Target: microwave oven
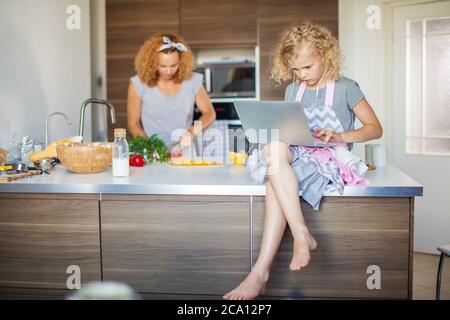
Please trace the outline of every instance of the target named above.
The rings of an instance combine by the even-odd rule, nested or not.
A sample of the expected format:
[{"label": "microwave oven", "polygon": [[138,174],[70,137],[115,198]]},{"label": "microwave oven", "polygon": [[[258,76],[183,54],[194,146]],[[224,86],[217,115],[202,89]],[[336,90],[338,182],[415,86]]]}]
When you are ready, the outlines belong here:
[{"label": "microwave oven", "polygon": [[255,63],[247,60],[240,61],[235,61],[213,62],[205,63],[197,67],[196,72],[203,74],[203,83],[210,98],[231,98],[235,97],[240,98],[256,98],[256,76]]}]

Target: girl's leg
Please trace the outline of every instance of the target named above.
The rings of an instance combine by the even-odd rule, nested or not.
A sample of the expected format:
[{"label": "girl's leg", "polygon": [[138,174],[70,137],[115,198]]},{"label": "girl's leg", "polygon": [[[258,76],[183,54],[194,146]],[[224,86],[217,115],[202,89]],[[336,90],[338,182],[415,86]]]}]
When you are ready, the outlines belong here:
[{"label": "girl's leg", "polygon": [[[304,262],[305,251],[307,251],[308,262],[309,260],[309,250],[313,250],[317,245],[307,229],[302,214],[298,197],[298,182],[290,166],[292,160],[292,156],[289,148],[285,145],[281,145],[273,147],[271,146],[266,149],[268,155],[267,160],[270,166],[269,173],[274,176],[281,175],[281,180],[285,180],[286,188],[296,190],[293,196],[298,205],[297,212],[299,219],[292,218],[293,214],[284,214],[282,207],[271,181],[280,184],[277,179],[270,178],[266,185],[266,207],[263,237],[261,246],[259,256],[249,275],[246,278],[239,286],[223,296],[226,299],[234,300],[251,299],[257,296],[263,292],[269,276],[270,268],[282,238],[286,225],[286,217],[289,216],[294,227],[300,235],[297,235],[297,241],[293,230],[294,240],[294,257],[291,264],[291,269],[297,270],[297,263],[300,259],[301,265],[306,266]],[[284,179],[287,174],[289,175],[288,168],[295,179]],[[294,206],[291,200],[285,207],[290,210],[289,206]],[[307,243],[306,250],[303,245],[304,241]],[[282,190],[278,184],[277,188]],[[280,168],[276,167],[280,164]]]},{"label": "girl's leg", "polygon": [[286,227],[286,220],[282,212],[270,182],[266,182],[265,213],[265,217],[262,241],[258,258],[250,273],[240,285],[236,288],[223,296],[226,299],[232,300],[253,299],[264,291],[265,285],[268,280],[271,265],[277,251]]},{"label": "girl's leg", "polygon": [[310,258],[310,250],[314,250],[318,245],[310,233],[306,225],[300,206],[298,184],[297,178],[290,165],[292,161],[292,155],[287,145],[282,143],[274,143],[267,146],[266,152],[269,171],[268,176],[271,185],[284,215],[288,223],[294,239],[294,246],[293,258],[290,265],[290,270],[300,270],[308,265]]}]

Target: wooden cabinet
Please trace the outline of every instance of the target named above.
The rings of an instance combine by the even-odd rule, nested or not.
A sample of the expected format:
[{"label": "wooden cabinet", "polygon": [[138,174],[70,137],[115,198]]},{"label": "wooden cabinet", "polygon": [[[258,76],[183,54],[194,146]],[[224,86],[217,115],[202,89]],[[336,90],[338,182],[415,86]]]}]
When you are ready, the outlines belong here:
[{"label": "wooden cabinet", "polygon": [[73,265],[80,267],[81,285],[93,281],[101,281],[98,199],[94,196],[62,195],[6,194],[0,194],[0,209],[1,213],[0,230],[0,297],[11,288],[59,289],[61,294],[67,294],[67,279],[71,274],[66,273],[68,267]]},{"label": "wooden cabinet", "polygon": [[[277,86],[270,81],[270,55],[281,32],[296,21],[307,19],[327,25],[337,36],[338,32],[338,0],[251,0],[247,1],[233,0],[169,0],[165,1],[149,0],[106,0],[107,48],[107,98],[116,108],[117,127],[126,127],[126,103],[129,78],[134,75],[134,58],[141,44],[151,35],[156,32],[170,32],[179,34],[185,38],[191,47],[247,47],[260,46],[260,80],[261,100],[283,100],[286,85]],[[112,127],[109,127],[109,139],[113,138]]]},{"label": "wooden cabinet", "polygon": [[[292,257],[293,239],[288,227],[273,265],[270,279],[266,289],[266,296],[322,297],[347,298],[406,299],[411,297],[411,268],[412,250],[409,245],[411,236],[410,230],[412,207],[408,198],[349,198],[325,198],[322,203],[320,212],[316,212],[308,205],[302,202],[302,208],[307,225],[318,243],[318,248],[312,252],[309,266],[301,271],[290,271],[289,267]],[[253,197],[253,264],[259,254],[264,218],[264,197]],[[367,281],[371,273],[366,273],[369,266],[376,266],[380,267],[381,289],[368,290]]]},{"label": "wooden cabinet", "polygon": [[166,293],[222,295],[243,279],[250,270],[250,236],[249,213],[249,197],[231,197],[147,196],[111,196],[103,196],[101,207],[103,269],[104,280],[124,281],[141,293]]},{"label": "wooden cabinet", "polygon": [[260,57],[260,78],[261,100],[283,100],[286,84],[278,86],[270,80],[270,55],[276,44],[281,33],[288,27],[298,21],[306,19],[315,22],[323,24],[330,28],[336,37],[338,34],[338,0],[324,0],[320,1],[314,0],[258,0],[258,23],[259,35]]},{"label": "wooden cabinet", "polygon": [[[186,38],[189,44],[194,47],[209,46],[253,46],[257,44],[257,19],[256,0],[247,1],[231,0],[212,1],[200,0],[169,0],[165,1],[149,0],[106,0],[107,66],[107,98],[114,106],[116,110],[116,127],[127,127],[126,103],[129,78],[135,74],[134,65],[134,59],[140,47],[148,37],[157,32],[165,32],[179,34]],[[110,125],[108,132],[109,140],[113,139],[113,127]]]},{"label": "wooden cabinet", "polygon": [[249,0],[245,1],[237,0],[180,0],[180,32],[190,45],[195,47],[202,46],[217,46],[240,45],[253,46],[257,45],[257,5],[256,0]]},{"label": "wooden cabinet", "polygon": [[[141,293],[192,294],[219,296],[233,288],[243,280],[258,257],[262,235],[264,219],[264,197],[253,197],[252,201],[247,197],[215,197],[103,195],[101,208],[103,274],[104,280],[124,281]],[[340,198],[328,197],[323,200],[320,212],[313,211],[310,206],[302,202],[302,207],[307,224],[318,243],[318,249],[313,251],[310,265],[302,271],[292,272],[288,268],[292,257],[292,236],[288,227],[274,262],[269,282],[266,288],[265,297],[350,298],[405,299],[411,296],[411,242],[412,206],[410,198]],[[381,290],[368,290],[367,281],[370,276],[370,266],[380,267]]]},{"label": "wooden cabinet", "polygon": [[[265,211],[264,197],[234,196],[128,195],[101,195],[13,194],[0,194],[0,298],[62,298],[72,291],[67,290],[67,267],[74,265],[80,267],[82,285],[94,281],[121,281],[141,293],[160,297],[197,295],[203,298],[220,297],[240,283],[246,276],[257,259],[261,243]],[[347,197],[324,197],[320,212],[313,211],[310,206],[302,202],[302,208],[306,222],[318,245],[307,268],[296,272],[290,271],[289,266],[292,256],[292,236],[288,227],[274,261],[264,297],[269,298],[279,297],[332,298],[405,299],[412,298],[413,198]],[[366,283],[371,275],[370,265],[380,269],[380,289],[369,290]]]}]

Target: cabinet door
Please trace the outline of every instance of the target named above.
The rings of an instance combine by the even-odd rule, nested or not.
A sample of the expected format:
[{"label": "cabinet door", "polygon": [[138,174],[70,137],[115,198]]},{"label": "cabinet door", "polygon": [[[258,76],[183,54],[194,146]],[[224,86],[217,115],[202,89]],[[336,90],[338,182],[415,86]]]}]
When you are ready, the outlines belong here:
[{"label": "cabinet door", "polygon": [[270,55],[276,44],[281,33],[288,27],[292,25],[297,21],[305,19],[325,25],[331,29],[334,35],[338,36],[338,0],[258,0],[258,15],[261,77],[260,82],[262,100],[283,100],[286,84],[279,86],[270,81]]},{"label": "cabinet door", "polygon": [[[320,211],[316,212],[307,204],[302,201],[302,210],[307,224],[318,245],[317,249],[311,253],[311,259],[309,265],[301,271],[290,271],[289,267],[292,257],[293,237],[288,227],[274,262],[266,293],[269,296],[349,298],[404,299],[408,298],[410,293],[410,225],[412,217],[409,198],[334,198],[330,197],[323,200]],[[256,198],[253,202],[253,264],[259,254],[264,218],[264,198]],[[369,289],[367,283],[374,283],[369,278],[374,272],[372,268],[379,268],[380,289]]]},{"label": "cabinet door", "polygon": [[124,281],[140,293],[164,293],[222,295],[239,283],[250,270],[250,246],[249,197],[233,197],[229,200],[219,200],[215,197],[210,199],[178,196],[171,197],[135,196],[139,200],[127,201],[125,197],[105,196],[101,204],[103,271],[104,280]]},{"label": "cabinet door", "polygon": [[257,45],[257,9],[256,0],[240,1],[242,0],[180,0],[180,28],[181,34],[188,42],[192,46],[200,46],[217,45],[221,46],[232,45]]},{"label": "cabinet door", "polygon": [[101,280],[100,259],[100,248],[98,202],[94,196],[56,195],[0,194],[0,292],[8,288],[53,289],[68,289],[67,280],[74,272],[66,273],[69,266],[79,266],[82,286],[88,282]]},{"label": "cabinet door", "polygon": [[126,103],[127,99],[127,90],[129,83],[129,78],[135,74],[134,65],[134,59],[140,47],[148,37],[155,33],[160,32],[179,33],[179,7],[178,0],[167,0],[163,1],[155,0],[106,0],[106,23],[107,45],[107,84],[108,100],[113,104],[116,109],[116,125],[109,128],[109,141],[113,140],[113,127],[127,127]]}]

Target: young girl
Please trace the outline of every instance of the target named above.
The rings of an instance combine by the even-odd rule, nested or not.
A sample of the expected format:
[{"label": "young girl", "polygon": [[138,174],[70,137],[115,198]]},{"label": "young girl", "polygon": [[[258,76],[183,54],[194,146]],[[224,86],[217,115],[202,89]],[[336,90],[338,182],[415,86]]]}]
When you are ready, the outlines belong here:
[{"label": "young girl", "polygon": [[[259,256],[249,275],[234,289],[224,295],[224,299],[237,300],[252,299],[263,293],[269,277],[269,272],[276,253],[288,224],[294,239],[293,244],[293,255],[289,270],[296,271],[306,267],[310,259],[310,251],[316,249],[317,243],[305,223],[300,205],[299,194],[317,210],[323,193],[334,188],[342,192],[344,183],[358,184],[366,171],[357,165],[349,167],[347,160],[352,157],[351,153],[352,143],[368,141],[382,137],[382,127],[373,110],[356,82],[340,75],[341,55],[337,40],[326,27],[308,22],[304,22],[287,30],[282,34],[274,53],[272,63],[272,79],[279,83],[293,79],[293,83],[288,86],[285,93],[285,100],[300,102],[316,139],[322,142],[334,144],[331,148],[308,148],[288,145],[282,142],[272,143],[266,146],[262,152],[267,168],[265,179],[266,186],[264,231]],[[354,128],[355,115],[363,125],[359,130]]]}]

